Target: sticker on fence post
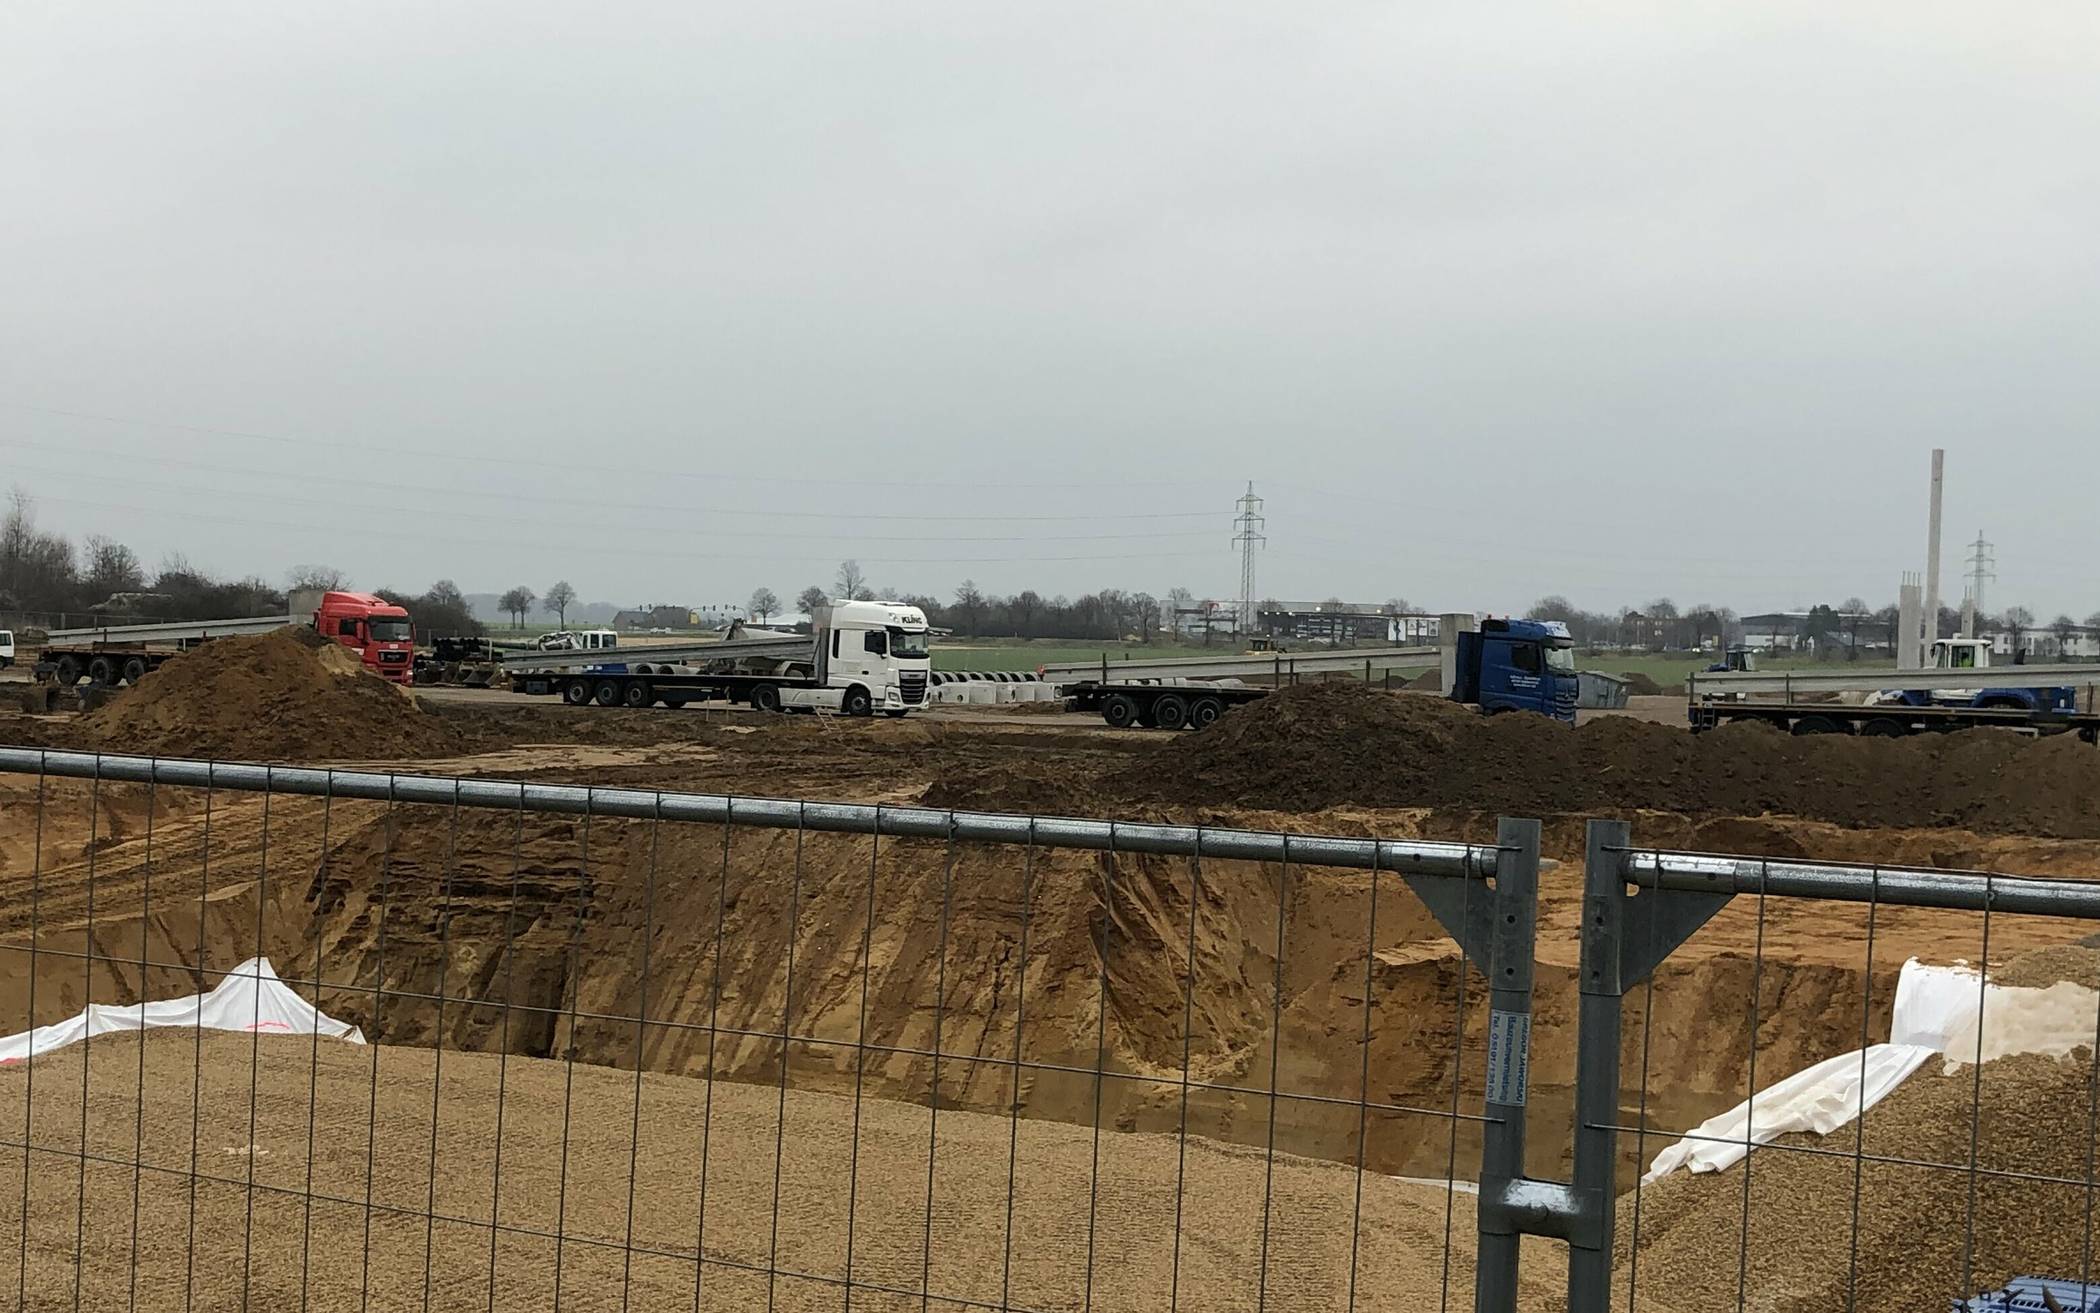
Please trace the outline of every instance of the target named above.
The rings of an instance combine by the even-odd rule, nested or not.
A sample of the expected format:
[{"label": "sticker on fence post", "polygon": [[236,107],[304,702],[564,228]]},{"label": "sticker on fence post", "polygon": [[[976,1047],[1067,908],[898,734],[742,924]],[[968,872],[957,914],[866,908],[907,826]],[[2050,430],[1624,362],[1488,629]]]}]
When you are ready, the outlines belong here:
[{"label": "sticker on fence post", "polygon": [[1528,1080],[1528,1053],[1531,1018],[1527,1012],[1492,1010],[1488,1040],[1488,1073],[1486,1096],[1488,1102],[1508,1106],[1525,1106]]}]

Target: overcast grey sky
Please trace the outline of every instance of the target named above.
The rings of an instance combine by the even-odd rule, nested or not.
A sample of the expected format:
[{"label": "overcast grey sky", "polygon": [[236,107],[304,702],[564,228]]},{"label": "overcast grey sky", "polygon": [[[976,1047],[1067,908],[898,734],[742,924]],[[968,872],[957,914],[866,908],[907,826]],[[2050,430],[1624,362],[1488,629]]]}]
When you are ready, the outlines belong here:
[{"label": "overcast grey sky", "polygon": [[37,494],[46,527],[118,534],[150,561],[173,548],[227,573],[330,561],[364,584],[419,588],[444,575],[471,591],[571,578],[586,599],[723,602],[763,584],[789,596],[855,555],[879,585],[945,594],[967,575],[991,591],[1237,590],[1229,506],[1248,478],[1269,500],[1261,592],[1509,611],[1551,591],[1598,609],[1664,595],[1754,610],[1895,594],[1899,571],[1922,568],[1927,449],[1948,447],[1947,594],[1959,598],[1960,542],[1982,529],[1999,544],[1994,602],[2081,615],[2100,608],[2093,515],[2100,385],[2100,11],[2088,3],[1229,4],[242,4],[189,1],[8,6],[0,26],[0,477]]}]

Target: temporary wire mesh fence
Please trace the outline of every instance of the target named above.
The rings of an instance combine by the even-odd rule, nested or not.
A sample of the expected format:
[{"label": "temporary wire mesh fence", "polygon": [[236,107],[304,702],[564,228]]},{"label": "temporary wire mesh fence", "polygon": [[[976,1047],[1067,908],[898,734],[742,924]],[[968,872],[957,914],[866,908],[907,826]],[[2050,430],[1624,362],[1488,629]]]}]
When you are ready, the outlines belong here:
[{"label": "temporary wire mesh fence", "polygon": [[[1996,1007],[1892,1097],[1831,1136],[1775,1141],[1721,1175],[1642,1182],[1638,1170],[1684,1129],[1791,1071],[1883,1032],[1897,953],[2001,959],[2008,945],[2070,942],[2100,913],[2100,885],[1640,850],[1623,824],[1591,823],[1580,891],[1560,872],[1542,896],[1539,823],[1505,820],[1492,844],[1431,843],[0,749],[0,977],[22,1032],[81,1012],[254,981],[256,958],[321,1011],[362,1028],[368,1047],[262,1015],[238,1029],[125,1027],[0,1069],[0,1175],[0,1254],[16,1249],[18,1308],[1421,1309],[1934,1308],[2026,1273],[2091,1280],[2099,1088],[2090,1040],[2100,1003],[2060,988],[2052,1005],[2090,1012],[2083,1048],[2000,1059],[2034,1039]],[[1712,950],[1681,970],[1659,971],[1693,933]]]},{"label": "temporary wire mesh fence", "polygon": [[[365,1047],[255,1012],[239,1028],[127,1026],[11,1064],[0,1085],[0,1172],[20,1172],[0,1215],[21,1308],[1376,1309],[1471,1303],[1470,1177],[1481,1134],[1482,987],[1452,955],[1422,964],[1435,1002],[1389,1030],[1380,944],[1433,926],[1411,883],[1469,908],[1530,847],[1405,842],[0,750],[8,907],[0,965],[20,1032],[103,1006],[197,994],[261,970],[373,1041]],[[1339,1033],[1290,1006],[1309,992],[1343,999],[1352,1023]]]}]

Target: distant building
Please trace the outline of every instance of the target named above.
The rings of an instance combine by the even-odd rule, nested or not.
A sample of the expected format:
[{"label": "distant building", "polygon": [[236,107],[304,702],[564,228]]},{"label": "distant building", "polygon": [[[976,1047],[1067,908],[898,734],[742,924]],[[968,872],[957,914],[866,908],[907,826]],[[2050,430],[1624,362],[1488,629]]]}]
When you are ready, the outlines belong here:
[{"label": "distant building", "polygon": [[612,619],[612,628],[625,631],[645,631],[658,628],[682,630],[700,628],[699,617],[686,606],[652,605],[617,612]]}]

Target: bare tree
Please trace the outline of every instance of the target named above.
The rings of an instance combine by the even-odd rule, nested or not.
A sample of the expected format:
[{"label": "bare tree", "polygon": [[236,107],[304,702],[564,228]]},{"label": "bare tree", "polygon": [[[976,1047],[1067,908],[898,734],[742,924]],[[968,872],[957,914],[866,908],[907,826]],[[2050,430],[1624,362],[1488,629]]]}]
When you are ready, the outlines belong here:
[{"label": "bare tree", "polygon": [[293,567],[287,574],[287,587],[294,591],[312,589],[324,591],[338,591],[344,589],[349,581],[347,576],[341,569],[321,564],[301,564]]},{"label": "bare tree", "polygon": [[843,599],[858,600],[873,600],[874,594],[867,584],[867,577],[856,559],[848,559],[841,562],[837,576],[837,596]]},{"label": "bare tree", "polygon": [[2060,657],[2067,652],[2072,638],[2078,628],[2077,622],[2067,614],[2060,614],[2051,622],[2051,629],[2056,641],[2056,652]]},{"label": "bare tree", "polygon": [[524,617],[532,608],[537,599],[533,591],[523,586],[517,586],[506,591],[499,599],[499,606],[512,616],[513,628],[523,628]]},{"label": "bare tree", "polygon": [[1131,596],[1129,600],[1141,640],[1149,642],[1160,621],[1161,609],[1159,601],[1149,593],[1139,592]]},{"label": "bare tree", "polygon": [[1019,637],[1028,638],[1034,636],[1035,621],[1043,608],[1043,599],[1033,590],[1024,590],[1010,597],[1007,608]]},{"label": "bare tree", "polygon": [[971,579],[965,579],[955,593],[955,609],[967,626],[971,637],[977,637],[980,632],[982,619],[986,603],[984,596]]},{"label": "bare tree", "polygon": [[576,591],[565,578],[550,586],[542,601],[543,609],[556,613],[560,626],[566,627],[566,608],[575,602],[577,596]]},{"label": "bare tree", "polygon": [[813,585],[806,588],[798,595],[797,606],[805,614],[814,617],[819,610],[827,606],[831,599],[829,594],[822,586]]},{"label": "bare tree", "polygon": [[143,587],[144,579],[143,570],[136,556],[128,546],[100,534],[91,534],[82,542],[88,569],[82,584],[98,599],[105,599],[117,592],[135,591]]},{"label": "bare tree", "polygon": [[747,607],[750,617],[762,624],[773,614],[780,610],[780,599],[770,588],[760,587],[753,592],[748,600]]}]

